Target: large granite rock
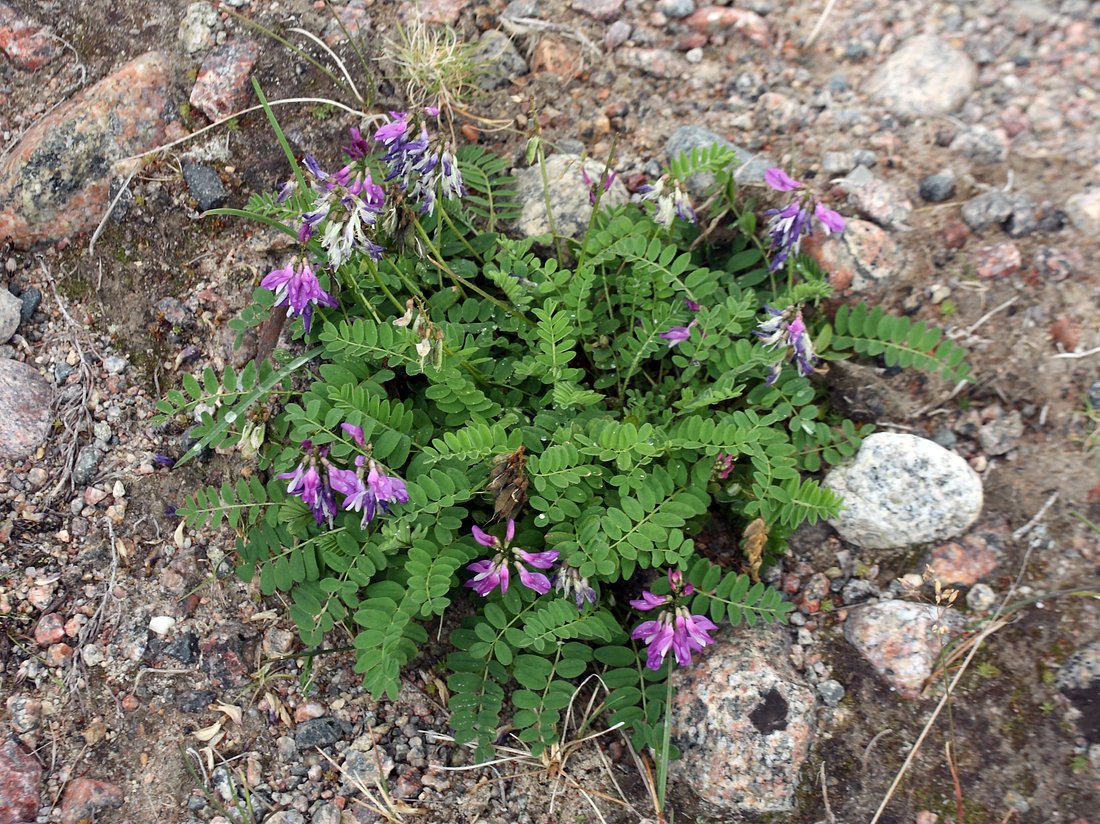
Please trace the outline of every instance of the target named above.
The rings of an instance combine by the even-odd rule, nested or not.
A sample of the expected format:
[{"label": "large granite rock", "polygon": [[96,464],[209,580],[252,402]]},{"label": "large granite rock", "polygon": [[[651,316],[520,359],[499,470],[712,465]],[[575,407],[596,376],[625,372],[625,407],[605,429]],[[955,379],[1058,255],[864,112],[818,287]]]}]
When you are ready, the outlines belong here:
[{"label": "large granite rock", "polygon": [[0,243],[10,242],[21,249],[40,241],[53,241],[93,229],[100,222],[106,209],[112,174],[123,173],[118,161],[158,145],[164,138],[169,69],[165,58],[154,51],[136,58],[58,108],[30,129],[0,164]]},{"label": "large granite rock", "polygon": [[[592,211],[589,195],[589,186],[584,179],[584,170],[593,182],[599,181],[605,169],[605,164],[592,160],[583,160],[577,155],[557,154],[545,159],[546,187],[539,164],[515,172],[519,201],[524,205],[516,227],[526,237],[537,237],[551,233],[550,221],[547,216],[547,199],[557,234],[566,237],[581,237],[587,228]],[[625,203],[629,197],[625,187],[617,177],[601,197],[600,206],[609,208]]]},{"label": "large granite rock", "polygon": [[854,459],[831,470],[823,483],[844,497],[844,508],[838,517],[830,522],[845,541],[864,548],[877,549],[900,547],[947,539],[962,533],[976,521],[983,505],[983,492],[980,478],[963,458],[930,440],[909,434],[882,432],[870,435],[862,444]]},{"label": "large granite rock", "polygon": [[974,89],[978,76],[977,68],[967,55],[935,36],[919,35],[906,42],[886,60],[882,67],[871,75],[866,90],[874,100],[902,117],[913,117],[943,115],[957,110]]},{"label": "large granite rock", "polygon": [[31,454],[44,440],[49,430],[52,419],[53,390],[50,384],[30,366],[10,359],[0,359],[0,458],[19,459]]},{"label": "large granite rock", "polygon": [[752,813],[784,812],[793,809],[799,771],[808,754],[816,722],[816,700],[812,690],[793,669],[789,661],[790,645],[788,634],[782,627],[761,625],[754,628],[723,629],[713,645],[698,655],[694,666],[674,671],[673,740],[683,756],[671,766],[671,777],[686,783],[705,802],[724,816]]}]

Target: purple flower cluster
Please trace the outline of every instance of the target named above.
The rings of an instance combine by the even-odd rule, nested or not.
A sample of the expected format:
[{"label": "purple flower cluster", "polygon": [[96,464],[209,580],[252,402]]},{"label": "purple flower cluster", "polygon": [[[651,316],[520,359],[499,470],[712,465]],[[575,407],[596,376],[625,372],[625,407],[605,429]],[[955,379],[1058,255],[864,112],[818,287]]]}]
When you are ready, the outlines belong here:
[{"label": "purple flower cluster", "polygon": [[294,259],[285,268],[272,270],[261,282],[261,286],[274,292],[276,298],[275,306],[287,306],[289,315],[302,317],[305,330],[309,333],[314,305],[320,305],[335,308],[338,304],[334,297],[322,289],[313,268],[307,260],[302,260],[299,267]]},{"label": "purple flower cluster", "polygon": [[[386,152],[382,159],[389,169],[385,181],[393,181],[418,204],[420,213],[430,215],[434,212],[436,191],[446,198],[459,198],[465,194],[464,182],[453,152],[432,143],[425,123],[421,121],[418,135],[406,112],[390,112],[391,120],[375,132],[374,139],[385,147]],[[425,111],[429,116],[437,116],[439,109],[429,106]]]},{"label": "purple flower cluster", "polygon": [[687,222],[696,223],[696,214],[687,193],[680,182],[664,176],[655,183],[643,185],[637,189],[638,201],[655,203],[655,209],[652,219],[657,224],[668,229],[677,217]]},{"label": "purple flower cluster", "polygon": [[[760,323],[755,332],[765,346],[772,348],[786,348],[793,354],[793,360],[800,375],[807,376],[813,373],[817,358],[813,350],[813,346],[803,320],[801,310],[790,306],[783,310],[764,306],[770,317]],[[776,363],[766,382],[770,385],[776,381],[780,373],[781,363]]]},{"label": "purple flower cluster", "polygon": [[[807,196],[800,199],[793,199],[785,208],[768,210],[763,213],[768,219],[768,230],[771,243],[772,259],[769,269],[774,271],[782,266],[793,255],[798,254],[803,236],[813,233],[815,220],[819,223],[826,234],[843,232],[845,225],[844,220],[838,213]],[[775,191],[788,192],[801,188],[802,183],[792,178],[781,169],[774,167],[764,172],[765,183]]]},{"label": "purple flower cluster", "polygon": [[[362,163],[350,164],[331,174],[322,169],[312,156],[306,155],[304,164],[315,184],[315,190],[319,192],[310,210],[303,214],[298,236],[300,242],[305,243],[315,235],[323,220],[325,224],[320,241],[328,254],[330,266],[337,268],[356,251],[364,252],[376,260],[381,258],[382,248],[373,239],[379,216],[384,209],[386,201],[384,189],[372,180],[370,173]],[[358,154],[364,142],[357,129],[352,129],[352,146],[344,148]]]},{"label": "purple flower cluster", "polygon": [[510,545],[515,535],[515,521],[508,518],[505,537],[503,541],[474,525],[471,530],[476,542],[485,547],[497,550],[493,558],[480,560],[468,565],[467,569],[476,575],[464,584],[483,597],[487,596],[499,586],[502,594],[507,592],[509,584],[509,561],[514,565],[522,585],[541,595],[547,593],[551,587],[549,578],[540,572],[532,572],[527,566],[540,570],[549,570],[560,556],[558,551],[529,552]]},{"label": "purple flower cluster", "polygon": [[[331,525],[336,509],[334,491],[343,495],[342,510],[362,513],[361,525],[366,527],[379,511],[389,513],[389,504],[408,503],[409,497],[405,483],[399,478],[387,474],[382,466],[372,458],[359,455],[355,460],[355,470],[341,468],[331,465],[325,449],[315,454],[311,443],[307,441],[302,444],[307,456],[295,471],[278,475],[279,479],[289,479],[288,493],[300,497],[310,509],[317,523],[327,520]],[[344,422],[340,427],[352,436],[360,446],[365,446],[362,428]],[[327,473],[323,476],[318,468],[319,462]]]},{"label": "purple flower cluster", "polygon": [[279,474],[278,479],[289,480],[288,493],[301,498],[311,511],[318,525],[327,520],[331,524],[336,509],[335,500],[331,486],[318,470],[318,458],[325,460],[326,452],[322,449],[320,456],[314,451],[311,442],[305,440],[302,445],[306,453],[305,459],[291,472]]},{"label": "purple flower cluster", "polygon": [[679,598],[692,596],[694,589],[691,584],[684,584],[681,571],[669,569],[668,576],[671,591],[670,595],[657,595],[645,590],[641,598],[630,601],[631,606],[643,612],[662,610],[655,619],[643,622],[631,634],[631,639],[643,641],[648,647],[647,667],[652,670],[659,670],[669,650],[673,651],[675,659],[680,666],[689,666],[692,662],[692,654],[715,642],[708,634],[718,628],[707,616],[691,614],[685,606],[675,603]]}]

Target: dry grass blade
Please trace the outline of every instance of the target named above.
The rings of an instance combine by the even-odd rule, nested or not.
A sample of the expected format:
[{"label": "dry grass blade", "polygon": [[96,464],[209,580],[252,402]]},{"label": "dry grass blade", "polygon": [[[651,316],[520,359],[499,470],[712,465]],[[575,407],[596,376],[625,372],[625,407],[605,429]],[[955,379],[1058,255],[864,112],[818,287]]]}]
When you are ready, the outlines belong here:
[{"label": "dry grass blade", "polygon": [[[369,808],[388,822],[393,822],[397,824],[405,820],[403,816],[410,815],[417,816],[424,815],[426,811],[420,810],[394,798],[380,778],[376,776],[375,787],[377,794],[369,788],[356,776],[352,776],[339,764],[319,747],[317,751],[346,779],[361,793],[365,801],[356,801]],[[377,758],[377,746],[375,746],[376,756]]]}]

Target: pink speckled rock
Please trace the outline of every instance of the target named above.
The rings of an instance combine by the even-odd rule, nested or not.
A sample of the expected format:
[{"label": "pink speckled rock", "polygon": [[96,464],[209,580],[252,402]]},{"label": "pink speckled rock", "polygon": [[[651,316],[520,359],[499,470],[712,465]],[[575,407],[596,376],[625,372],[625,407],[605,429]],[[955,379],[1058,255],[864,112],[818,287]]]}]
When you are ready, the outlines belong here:
[{"label": "pink speckled rock", "polygon": [[102,781],[85,778],[78,778],[68,783],[61,801],[61,824],[78,824],[83,821],[91,821],[97,818],[96,813],[101,810],[120,808],[125,800],[122,791],[115,785]]},{"label": "pink speckled rock", "polygon": [[135,59],[64,104],[31,128],[0,164],[0,244],[9,241],[21,249],[40,241],[53,241],[93,229],[102,218],[109,201],[109,189],[114,166],[124,158],[157,146],[164,138],[168,69],[164,56],[151,51]]},{"label": "pink speckled rock", "polygon": [[887,284],[902,273],[905,259],[899,245],[888,232],[868,221],[853,219],[847,221],[844,233],[825,236],[824,232],[817,232],[804,241],[802,250],[816,261],[829,276],[830,285],[839,292],[865,293]]},{"label": "pink speckled rock", "polygon": [[793,807],[799,771],[809,751],[817,718],[814,694],[789,664],[790,643],[786,631],[777,625],[719,631],[715,644],[697,656],[695,665],[674,673],[673,741],[684,755],[672,765],[672,776],[688,784],[699,797],[725,815],[790,811]]},{"label": "pink speckled rock", "polygon": [[204,112],[210,120],[215,121],[226,117],[248,106],[250,102],[249,76],[260,54],[260,45],[254,41],[242,38],[233,38],[209,53],[204,60],[189,98],[192,105]]},{"label": "pink speckled rock", "polygon": [[[933,605],[897,600],[890,600],[851,611],[844,627],[845,637],[868,661],[883,678],[905,698],[918,698],[940,655],[941,643],[946,644],[964,621],[954,610],[945,610]],[[940,634],[937,628],[942,625],[948,628],[948,633]]]},{"label": "pink speckled rock", "polygon": [[28,17],[22,15],[8,4],[0,3],[0,50],[13,64],[27,71],[35,71],[50,62],[61,53],[61,42],[52,37],[49,28]]},{"label": "pink speckled rock", "polygon": [[991,246],[981,247],[975,251],[975,270],[980,279],[989,279],[1008,276],[1021,270],[1022,258],[1018,247],[1013,242],[1003,242]]},{"label": "pink speckled rock", "polygon": [[848,204],[862,216],[888,229],[904,229],[912,213],[913,205],[907,195],[892,183],[875,179],[851,188],[848,197]]},{"label": "pink speckled rock", "polygon": [[32,366],[9,359],[0,359],[0,458],[19,459],[31,454],[45,439],[52,421],[53,388]]}]

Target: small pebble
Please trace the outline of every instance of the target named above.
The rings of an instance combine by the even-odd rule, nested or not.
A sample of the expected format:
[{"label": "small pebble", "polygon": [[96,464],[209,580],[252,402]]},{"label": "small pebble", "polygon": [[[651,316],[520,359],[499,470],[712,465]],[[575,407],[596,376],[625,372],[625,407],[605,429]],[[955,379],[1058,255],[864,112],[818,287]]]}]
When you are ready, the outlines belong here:
[{"label": "small pebble", "polygon": [[969,607],[976,612],[983,613],[990,611],[996,600],[996,595],[989,585],[982,583],[977,583],[966,593],[966,601]]},{"label": "small pebble", "polygon": [[820,697],[827,706],[832,707],[837,707],[845,695],[845,689],[839,682],[833,679],[828,679],[819,683],[816,688]]},{"label": "small pebble", "polygon": [[927,176],[919,182],[919,194],[924,201],[936,203],[946,201],[954,195],[955,189],[955,177],[950,171]]}]

